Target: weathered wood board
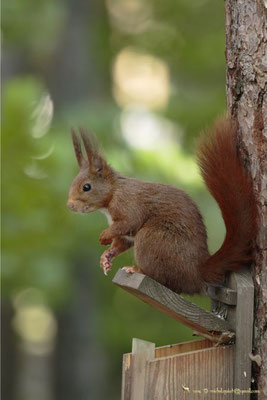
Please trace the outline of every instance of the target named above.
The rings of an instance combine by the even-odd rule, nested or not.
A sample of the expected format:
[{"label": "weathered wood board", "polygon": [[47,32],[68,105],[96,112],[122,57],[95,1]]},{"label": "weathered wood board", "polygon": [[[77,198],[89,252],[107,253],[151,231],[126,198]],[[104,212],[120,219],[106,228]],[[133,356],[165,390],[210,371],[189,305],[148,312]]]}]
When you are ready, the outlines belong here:
[{"label": "weathered wood board", "polygon": [[233,388],[233,360],[234,350],[232,346],[223,346],[200,350],[169,357],[165,357],[149,361],[147,365],[147,377],[145,389],[145,400],[160,400],[164,399],[173,400],[182,400],[201,399],[214,400],[214,398],[221,398],[229,400],[233,397],[232,393],[227,395],[227,391]]},{"label": "weathered wood board", "polygon": [[[168,345],[155,348],[153,343],[148,342],[137,339],[133,339],[133,353],[128,353],[123,355],[122,376],[122,400],[133,400],[137,394],[139,396],[138,400],[143,398],[140,394],[140,385],[138,382],[139,370],[143,371],[143,376],[141,380],[141,385],[144,393],[145,389],[144,386],[145,382],[144,381],[146,366],[146,362],[152,360],[175,355],[192,351],[200,350],[211,347],[212,345],[210,341],[205,339],[191,341],[172,345]],[[138,370],[137,364],[140,367],[140,358],[138,361],[138,354],[144,350],[146,350],[141,359],[144,364]],[[137,362],[135,362],[135,358],[137,358]]]},{"label": "weathered wood board", "polygon": [[[146,276],[138,273],[130,274],[123,271],[118,271],[113,282],[142,300],[200,333],[209,340],[203,340],[156,348],[153,355],[153,345],[144,342],[147,348],[141,356],[142,341],[135,342],[134,353],[124,355],[122,400],[158,400],[203,399],[223,398],[228,400],[242,396],[242,400],[250,400],[251,376],[251,361],[253,325],[253,307],[254,287],[249,269],[238,273],[230,274],[227,283],[227,287],[209,287],[208,293],[212,299],[215,312],[212,313],[204,310]],[[212,347],[212,342],[222,343],[224,336],[228,343],[235,336],[235,343],[230,346],[222,346]],[[139,373],[142,364],[143,373]]]},{"label": "weathered wood board", "polygon": [[[122,400],[181,400],[202,399],[213,400],[214,398],[232,400],[233,396],[232,390],[233,384],[234,346],[226,346],[214,347],[211,342],[205,339],[183,343],[177,345],[160,347],[155,349],[154,354],[152,353],[153,345],[154,344],[138,340],[136,347],[136,338],[133,341],[133,348],[136,348],[144,343],[146,348],[141,361],[136,362],[135,358],[137,353],[141,354],[142,350],[132,353],[124,355],[123,370]],[[137,377],[143,376],[141,382]]]},{"label": "weathered wood board", "polygon": [[155,348],[155,358],[157,358],[171,356],[192,351],[201,350],[206,348],[210,348],[212,345],[210,341],[206,339],[199,339],[201,340],[196,340],[178,343],[179,344],[169,345],[163,346]]},{"label": "weathered wood board", "polygon": [[150,342],[134,338],[132,344],[132,353],[128,353],[123,355],[122,382],[122,400],[143,400],[145,391],[146,377],[147,361],[154,359],[155,355],[155,344]]},{"label": "weathered wood board", "polygon": [[[231,325],[235,327],[236,336],[235,347],[234,374],[234,383],[235,387],[244,390],[250,388],[251,384],[251,362],[250,355],[252,351],[253,323],[254,307],[254,287],[251,275],[249,271],[245,270],[239,273],[233,273],[229,275],[228,285],[231,289],[235,290],[237,294],[237,299],[236,308],[229,307],[227,319]],[[246,400],[250,399],[249,393],[248,395],[242,395],[242,400]]]},{"label": "weathered wood board", "polygon": [[234,334],[232,327],[228,322],[212,313],[205,310],[190,302],[181,296],[175,293],[147,276],[137,273],[131,274],[119,269],[112,282],[131,293],[143,301],[165,313],[194,330],[207,336],[212,340],[217,341],[221,340],[221,333],[224,333],[224,341],[233,340]]}]

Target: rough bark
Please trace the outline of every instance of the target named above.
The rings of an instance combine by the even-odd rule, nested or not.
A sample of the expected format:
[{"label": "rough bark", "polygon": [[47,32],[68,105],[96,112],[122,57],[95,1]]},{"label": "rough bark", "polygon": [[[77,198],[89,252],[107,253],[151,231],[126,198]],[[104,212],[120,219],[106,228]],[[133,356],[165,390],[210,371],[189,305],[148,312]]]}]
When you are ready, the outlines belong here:
[{"label": "rough bark", "polygon": [[267,32],[266,27],[267,15],[266,0],[226,0],[226,27],[227,103],[228,111],[238,122],[240,129],[240,147],[243,158],[247,167],[251,172],[257,197],[259,217],[259,229],[256,241],[256,255],[253,273],[255,288],[255,318],[254,341],[254,354],[257,355],[258,364],[253,363],[253,377],[258,386],[260,400],[267,399],[267,269],[266,265],[267,221],[266,207],[267,203],[267,78]]}]

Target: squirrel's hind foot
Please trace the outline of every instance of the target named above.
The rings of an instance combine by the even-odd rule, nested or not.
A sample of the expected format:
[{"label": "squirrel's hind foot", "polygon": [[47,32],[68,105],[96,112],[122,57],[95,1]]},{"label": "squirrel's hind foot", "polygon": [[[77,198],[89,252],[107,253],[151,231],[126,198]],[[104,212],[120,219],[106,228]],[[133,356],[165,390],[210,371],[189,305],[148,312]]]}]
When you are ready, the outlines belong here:
[{"label": "squirrel's hind foot", "polygon": [[134,265],[132,266],[126,266],[121,269],[125,271],[128,273],[135,273],[135,272],[144,274],[145,273],[141,270],[142,269],[138,267]]}]

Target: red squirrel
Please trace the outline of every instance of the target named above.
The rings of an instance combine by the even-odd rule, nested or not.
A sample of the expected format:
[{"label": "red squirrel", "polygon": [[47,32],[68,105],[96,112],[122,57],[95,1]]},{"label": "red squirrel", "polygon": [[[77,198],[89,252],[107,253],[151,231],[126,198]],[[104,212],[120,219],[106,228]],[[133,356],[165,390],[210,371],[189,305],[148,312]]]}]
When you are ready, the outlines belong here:
[{"label": "red squirrel", "polygon": [[164,184],[149,182],[127,177],[114,170],[106,161],[100,153],[93,137],[80,128],[80,133],[87,156],[83,155],[80,142],[74,130],[72,132],[74,148],[80,171],[74,180],[70,188],[67,206],[74,212],[89,213],[100,209],[108,217],[109,227],[100,234],[99,242],[103,245],[111,245],[101,256],[100,265],[106,275],[112,266],[111,260],[133,246],[137,266],[123,267],[128,273],[139,272],[147,275],[177,293],[197,294],[208,284],[221,283],[227,271],[236,271],[252,262],[252,244],[256,231],[256,206],[251,179],[243,166],[238,154],[237,143],[237,126],[231,119],[225,118],[217,121],[211,134],[203,135],[198,146],[197,159],[205,183],[220,207],[226,227],[226,236],[220,249],[211,256],[208,251],[206,229],[198,207],[190,197],[180,189]]}]

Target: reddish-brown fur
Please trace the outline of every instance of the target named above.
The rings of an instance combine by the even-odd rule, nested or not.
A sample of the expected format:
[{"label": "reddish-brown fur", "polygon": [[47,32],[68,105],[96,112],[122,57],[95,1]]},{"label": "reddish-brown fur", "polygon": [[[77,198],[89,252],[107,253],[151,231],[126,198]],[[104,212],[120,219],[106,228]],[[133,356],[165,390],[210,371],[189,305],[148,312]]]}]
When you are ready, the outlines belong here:
[{"label": "reddish-brown fur", "polygon": [[226,235],[222,246],[201,268],[202,274],[207,282],[215,282],[222,279],[226,271],[238,271],[243,266],[252,262],[253,256],[252,252],[253,240],[255,238],[257,226],[256,219],[257,214],[252,182],[240,160],[238,155],[237,136],[237,125],[229,119],[225,119],[217,121],[212,132],[208,135],[203,136],[199,144],[197,157],[203,178],[210,192],[217,202],[221,210],[226,228]]},{"label": "reddish-brown fur", "polygon": [[[191,198],[181,190],[168,185],[143,181],[126,177],[115,171],[108,165],[97,149],[95,143],[80,129],[87,155],[87,160],[83,157],[77,136],[73,133],[73,139],[76,156],[80,167],[80,172],[74,180],[70,189],[68,205],[73,211],[88,213],[99,209],[108,214],[111,225],[100,234],[100,243],[105,245],[112,244],[102,255],[100,264],[106,274],[111,267],[111,259],[134,245],[135,258],[138,266],[147,275],[178,293],[187,293],[191,294],[200,292],[206,282],[220,282],[226,271],[237,270],[243,265],[252,261],[251,248],[256,229],[256,212],[251,182],[237,155],[237,129],[231,121],[226,119],[216,123],[214,134],[210,137],[203,137],[198,150],[198,158],[204,180],[221,208],[227,231],[226,237],[221,249],[212,256],[208,252],[206,230],[200,212]],[[87,183],[91,183],[91,190],[85,193],[82,186]]]}]

